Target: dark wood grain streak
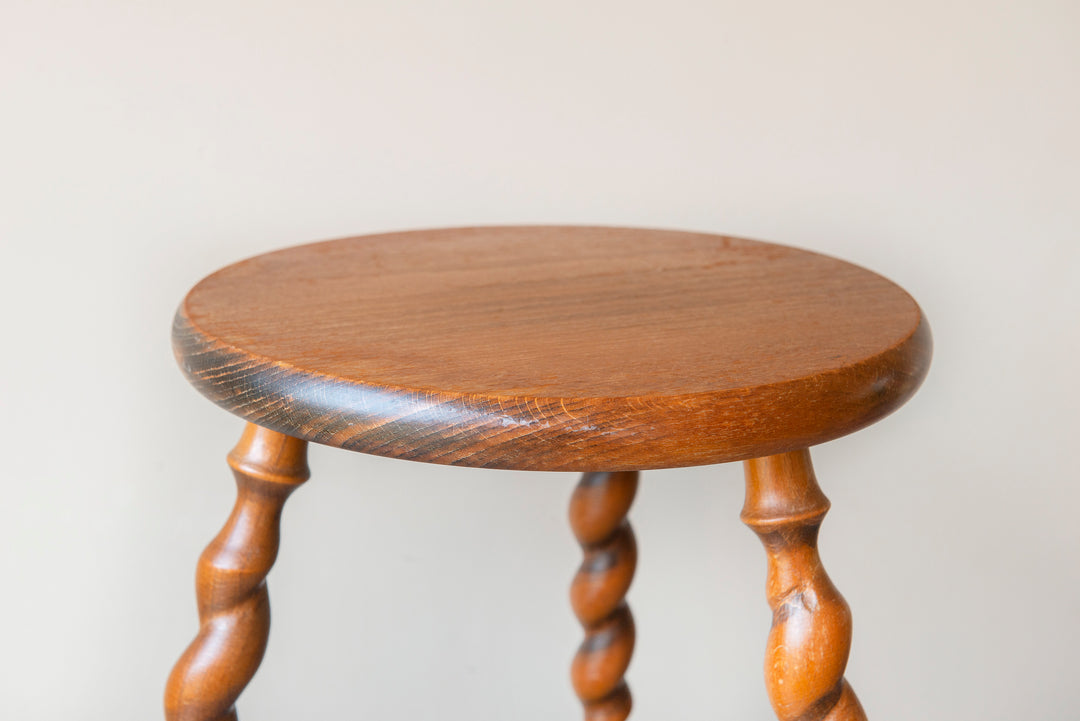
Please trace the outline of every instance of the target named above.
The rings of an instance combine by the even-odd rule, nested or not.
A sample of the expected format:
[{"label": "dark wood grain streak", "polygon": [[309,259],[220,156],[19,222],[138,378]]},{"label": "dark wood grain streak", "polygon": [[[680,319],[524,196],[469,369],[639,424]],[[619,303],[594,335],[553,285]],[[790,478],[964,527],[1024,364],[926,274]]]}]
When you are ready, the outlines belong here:
[{"label": "dark wood grain streak", "polygon": [[921,311],[906,293],[880,276],[835,259],[771,244],[703,234],[605,228],[459,228],[372,236],[302,246],[250,259],[213,274],[194,288],[176,314],[173,336],[177,360],[190,381],[212,401],[253,423],[305,440],[378,455],[435,463],[525,470],[614,471],[710,464],[787,452],[846,435],[887,415],[915,392],[929,366],[931,334]]},{"label": "dark wood grain streak", "polygon": [[818,531],[830,504],[817,483],[807,450],[746,461],[746,499],[741,518],[761,539],[768,557],[767,599],[773,612],[773,624],[768,637],[765,665],[766,686],[775,712],[780,721],[866,721],[866,715],[853,691],[843,676],[851,647],[852,621],[849,607],[824,570],[817,548]]},{"label": "dark wood grain streak", "polygon": [[236,721],[235,702],[260,665],[267,645],[270,623],[269,599],[265,579],[278,553],[280,519],[283,506],[290,493],[308,478],[306,442],[249,424],[228,459],[235,477],[238,491],[235,506],[224,527],[203,553],[198,562],[196,583],[200,625],[198,634],[176,664],[166,685],[165,708],[167,721]]}]

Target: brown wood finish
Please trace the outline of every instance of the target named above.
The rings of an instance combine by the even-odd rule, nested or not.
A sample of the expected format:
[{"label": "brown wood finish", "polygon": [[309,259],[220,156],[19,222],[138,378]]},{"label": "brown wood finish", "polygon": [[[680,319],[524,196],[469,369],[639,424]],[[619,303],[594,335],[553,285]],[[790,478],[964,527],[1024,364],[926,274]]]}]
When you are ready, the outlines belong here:
[{"label": "brown wood finish", "polygon": [[766,687],[779,721],[866,721],[864,710],[843,676],[851,644],[852,625],[849,607],[826,573],[817,551],[818,530],[830,504],[817,483],[807,450],[746,461],[746,499],[741,518],[761,539],[768,556],[767,598],[774,615],[768,639],[765,666]]},{"label": "brown wood finish", "polygon": [[269,600],[265,579],[277,556],[281,511],[289,494],[309,477],[306,442],[249,424],[228,459],[238,487],[237,501],[225,525],[199,558],[196,581],[200,631],[173,669],[166,688],[165,705],[167,721],[236,721],[235,702],[258,668],[266,648],[270,622]]},{"label": "brown wood finish", "polygon": [[584,707],[584,721],[624,721],[631,712],[631,694],[623,679],[631,659],[635,641],[635,628],[631,613],[624,599],[632,581],[637,561],[637,551],[634,535],[626,517],[637,490],[638,476],[637,472],[585,473],[573,493],[569,511],[570,525],[586,556],[571,585],[571,602],[574,611],[585,630],[586,636],[573,661],[571,675],[574,688]]},{"label": "brown wood finish", "polygon": [[165,695],[168,721],[235,721],[234,702],[261,662],[270,624],[265,578],[277,553],[280,514],[288,494],[307,478],[306,441],[416,461],[509,469],[586,471],[570,500],[570,524],[585,556],[571,586],[571,602],[586,635],[572,663],[571,678],[589,721],[624,721],[631,712],[631,694],[624,680],[635,643],[634,621],[625,600],[636,568],[637,547],[626,517],[637,489],[638,470],[746,460],[747,496],[742,518],[761,538],[768,556],[767,596],[774,615],[764,670],[770,699],[780,721],[866,721],[863,709],[843,677],[851,640],[851,612],[823,569],[815,544],[828,502],[818,487],[806,448],[859,429],[894,411],[915,392],[927,371],[931,350],[930,330],[918,306],[903,290],[876,274],[832,258],[777,245],[714,235],[620,228],[512,227],[438,230],[349,238],[287,249],[231,265],[199,282],[177,311],[173,336],[175,354],[188,379],[208,398],[250,422],[230,461],[238,486],[237,503],[226,525],[200,558],[197,582],[201,630],[172,672]]},{"label": "brown wood finish", "polygon": [[174,326],[175,355],[190,381],[207,397],[248,421],[306,440],[379,455],[439,463],[532,470],[615,471],[716,463],[798,450],[851,432],[887,415],[916,391],[930,363],[930,333],[919,307],[901,288],[871,272],[835,259],[787,247],[715,235],[621,228],[513,227],[420,231],[328,241],[269,253],[228,267],[199,282],[180,307]]}]

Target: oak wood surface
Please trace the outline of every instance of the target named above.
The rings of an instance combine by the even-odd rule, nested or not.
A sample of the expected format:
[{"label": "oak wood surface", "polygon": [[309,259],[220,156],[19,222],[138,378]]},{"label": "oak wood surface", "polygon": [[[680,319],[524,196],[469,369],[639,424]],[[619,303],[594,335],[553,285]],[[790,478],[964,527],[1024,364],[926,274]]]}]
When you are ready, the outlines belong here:
[{"label": "oak wood surface", "polygon": [[852,619],[848,605],[826,573],[816,546],[820,526],[830,504],[817,482],[807,450],[746,461],[746,501],[740,518],[760,537],[768,557],[767,599],[774,616],[768,638],[765,665],[766,688],[779,721],[866,721],[866,715],[844,675],[851,645]]},{"label": "oak wood surface", "polygon": [[898,286],[868,270],[821,255],[782,246],[707,234],[597,227],[485,227],[395,233],[316,243],[261,255],[227,267],[197,284],[179,308],[174,325],[174,351],[189,380],[209,399],[254,423],[306,440],[380,455],[446,464],[534,470],[618,471],[724,462],[796,450],[850,433],[888,414],[914,393],[928,369],[931,341],[928,327],[916,302]]}]

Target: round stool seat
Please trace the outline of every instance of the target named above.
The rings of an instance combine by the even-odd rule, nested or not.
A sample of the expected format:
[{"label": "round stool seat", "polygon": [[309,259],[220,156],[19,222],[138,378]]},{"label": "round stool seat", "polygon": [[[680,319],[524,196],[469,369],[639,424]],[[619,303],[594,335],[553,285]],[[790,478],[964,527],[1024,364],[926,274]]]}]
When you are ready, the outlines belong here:
[{"label": "round stool seat", "polygon": [[930,331],[916,302],[901,288],[872,272],[832,258],[779,245],[699,233],[595,227],[480,227],[371,235],[299,246],[251,258],[218,271],[198,283],[178,309],[173,336],[177,359],[190,381],[210,400],[253,423],[307,441],[385,456],[437,463],[510,469],[615,471],[708,464],[785,453],[842,436],[884,417],[914,393],[929,367]]}]

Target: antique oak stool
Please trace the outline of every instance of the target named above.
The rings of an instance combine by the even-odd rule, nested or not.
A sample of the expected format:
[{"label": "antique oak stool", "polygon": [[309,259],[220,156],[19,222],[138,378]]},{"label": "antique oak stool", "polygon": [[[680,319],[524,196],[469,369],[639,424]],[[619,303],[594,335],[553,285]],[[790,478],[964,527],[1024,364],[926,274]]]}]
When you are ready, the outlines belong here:
[{"label": "antique oak stool", "polygon": [[775,712],[782,721],[849,721],[866,717],[844,675],[851,637],[850,610],[822,567],[816,548],[817,532],[829,505],[814,476],[807,448],[870,425],[901,405],[915,392],[928,369],[932,338],[919,307],[904,290],[872,272],[829,257],[778,245],[698,233],[594,227],[483,227],[385,234],[323,242],[272,252],[226,267],[198,283],[179,307],[172,333],[176,357],[188,379],[206,397],[249,422],[229,460],[239,489],[233,513],[197,563],[199,633],[171,672],[164,703],[169,721],[236,719],[235,702],[262,660],[270,626],[265,578],[277,555],[281,509],[288,495],[308,478],[307,442],[400,459],[486,468],[584,472],[570,501],[570,525],[585,554],[569,594],[586,636],[572,663],[572,683],[590,721],[616,721],[629,716],[632,698],[623,680],[635,642],[634,620],[624,600],[636,566],[636,542],[626,519],[642,470],[745,461],[746,497],[741,519],[761,538],[768,556],[767,598],[774,615],[766,650],[765,683]]}]

